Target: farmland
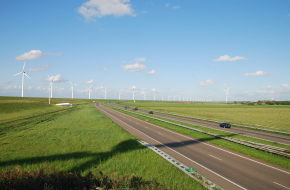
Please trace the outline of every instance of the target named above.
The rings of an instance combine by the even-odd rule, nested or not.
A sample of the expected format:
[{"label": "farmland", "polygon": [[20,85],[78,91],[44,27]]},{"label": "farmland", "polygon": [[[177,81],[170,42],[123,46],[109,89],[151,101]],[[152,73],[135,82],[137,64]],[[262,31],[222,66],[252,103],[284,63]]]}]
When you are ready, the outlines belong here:
[{"label": "farmland", "polygon": [[[131,174],[142,176],[144,180],[149,181],[154,178],[157,182],[167,187],[177,187],[177,189],[203,189],[205,188],[196,182],[155,153],[136,142],[135,137],[124,130],[95,108],[92,103],[86,103],[90,100],[74,100],[73,104],[78,104],[76,108],[69,109],[58,114],[46,115],[47,118],[35,118],[28,122],[21,123],[21,120],[13,121],[10,130],[0,134],[0,169],[6,169],[10,167],[19,165],[24,169],[29,171],[47,165],[53,168],[72,172],[72,170],[84,174],[90,171],[94,172],[103,171],[110,174],[117,173],[118,175]],[[26,102],[28,109],[23,105],[15,111],[11,110],[10,115],[16,117],[24,115],[35,112],[34,107],[42,111],[49,111],[54,110],[55,106],[51,105],[41,109],[47,99],[34,99],[29,99],[33,106]],[[68,100],[55,99],[56,103],[63,101],[67,102]],[[20,100],[13,98],[14,103]],[[1,101],[1,103],[6,103],[9,101]],[[13,125],[14,122],[18,125]]]},{"label": "farmland", "polygon": [[192,104],[169,102],[148,102],[123,102],[119,104],[126,105],[131,107],[138,106],[136,107],[152,110],[172,113],[189,116],[201,118],[228,122],[238,124],[277,130],[290,131],[290,122],[288,118],[290,117],[290,106],[278,106],[262,105],[258,106],[238,105],[230,105],[212,104],[190,103]]}]

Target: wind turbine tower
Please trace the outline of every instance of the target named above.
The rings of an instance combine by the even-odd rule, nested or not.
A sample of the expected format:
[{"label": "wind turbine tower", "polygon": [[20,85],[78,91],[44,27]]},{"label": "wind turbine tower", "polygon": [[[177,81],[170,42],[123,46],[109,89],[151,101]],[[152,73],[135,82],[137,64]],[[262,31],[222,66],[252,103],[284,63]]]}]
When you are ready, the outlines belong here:
[{"label": "wind turbine tower", "polygon": [[89,98],[90,100],[90,95],[92,84],[89,89]]},{"label": "wind turbine tower", "polygon": [[[49,74],[48,77],[50,81],[50,89],[51,87],[50,94],[51,92],[50,98],[52,98],[52,87],[53,81],[53,77],[49,77]],[[50,78],[51,78],[51,79],[50,80]]]},{"label": "wind turbine tower", "polygon": [[106,100],[107,89],[106,87],[105,92],[105,98]]},{"label": "wind turbine tower", "polygon": [[18,73],[14,75],[12,76],[14,76],[18,75],[22,73],[22,96],[23,98],[23,93],[24,79],[24,74],[27,78],[31,79],[27,76],[29,75],[26,75],[25,71],[24,73],[24,69],[26,61],[24,63],[22,72]]},{"label": "wind turbine tower", "polygon": [[70,80],[72,92],[72,100],[73,98],[73,87],[78,84],[72,84]]},{"label": "wind turbine tower", "polygon": [[230,88],[230,86],[227,90],[223,90],[226,91],[226,103],[227,105],[227,100],[229,92],[228,92]]},{"label": "wind turbine tower", "polygon": [[120,95],[122,91],[123,90],[119,91],[118,90],[119,96],[119,101],[120,99]]}]

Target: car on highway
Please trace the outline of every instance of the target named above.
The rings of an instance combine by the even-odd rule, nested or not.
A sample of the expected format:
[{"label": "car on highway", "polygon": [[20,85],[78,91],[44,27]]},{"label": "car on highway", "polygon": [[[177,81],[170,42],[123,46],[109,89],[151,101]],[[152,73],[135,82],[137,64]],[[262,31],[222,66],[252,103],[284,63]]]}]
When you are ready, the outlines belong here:
[{"label": "car on highway", "polygon": [[153,111],[149,111],[148,114],[153,114]]},{"label": "car on highway", "polygon": [[231,128],[231,124],[229,123],[222,123],[218,126],[225,128]]}]

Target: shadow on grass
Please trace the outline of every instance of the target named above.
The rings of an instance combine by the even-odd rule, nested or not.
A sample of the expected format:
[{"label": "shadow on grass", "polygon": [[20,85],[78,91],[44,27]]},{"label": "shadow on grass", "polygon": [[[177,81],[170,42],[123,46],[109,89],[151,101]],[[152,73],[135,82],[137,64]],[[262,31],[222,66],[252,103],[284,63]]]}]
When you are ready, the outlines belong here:
[{"label": "shadow on grass", "polygon": [[100,162],[105,161],[119,154],[128,152],[139,149],[142,149],[147,148],[139,143],[135,140],[131,139],[122,142],[113,147],[111,151],[107,152],[94,153],[90,152],[75,152],[63,154],[59,154],[47,156],[40,156],[22,159],[17,159],[9,161],[0,162],[0,167],[13,166],[17,165],[22,166],[25,164],[40,164],[46,162],[63,161],[67,161],[73,159],[80,159],[88,157],[92,158],[88,161],[79,165],[77,165],[68,170],[70,172],[77,171],[75,172],[80,172],[92,167],[93,166],[97,167]]},{"label": "shadow on grass", "polygon": [[[210,138],[202,138],[194,140],[180,141],[173,142],[164,144],[164,145],[162,145],[158,144],[152,145],[158,148],[165,147],[163,146],[165,145],[169,147],[172,148],[176,148],[185,146],[189,145],[193,145],[203,142],[209,142],[213,140],[218,140],[222,138],[212,137]],[[228,135],[220,135],[226,137],[232,137],[237,135],[235,134],[230,134]]]}]

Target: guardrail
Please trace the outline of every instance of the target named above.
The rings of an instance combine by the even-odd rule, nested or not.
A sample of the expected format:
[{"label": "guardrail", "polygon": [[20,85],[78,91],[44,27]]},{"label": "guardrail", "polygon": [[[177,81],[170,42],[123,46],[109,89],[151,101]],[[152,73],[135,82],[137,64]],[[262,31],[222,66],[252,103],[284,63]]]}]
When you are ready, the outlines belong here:
[{"label": "guardrail", "polygon": [[282,148],[264,144],[235,138],[229,137],[224,136],[209,132],[198,129],[175,123],[160,119],[145,115],[119,108],[115,106],[109,105],[117,109],[131,113],[145,117],[153,119],[167,123],[185,128],[199,132],[213,136],[236,143],[247,146],[253,148],[265,151],[279,155],[289,158],[290,158],[290,150],[288,149]]},{"label": "guardrail", "polygon": [[[182,117],[198,120],[213,122],[218,123],[225,123],[223,122],[214,120],[210,120],[201,118],[186,116],[182,115],[174,114],[166,112],[154,111],[154,112],[170,115]],[[254,129],[257,130],[266,131],[278,133],[290,135],[290,132],[286,132],[282,131],[274,130],[261,128],[248,126],[235,124],[230,124],[232,125],[241,127],[246,128]],[[141,110],[150,111],[146,109],[145,109],[137,108]]]},{"label": "guardrail", "polygon": [[137,140],[139,143],[145,146],[150,149],[156,153],[161,156],[169,162],[188,175],[193,178],[207,188],[211,190],[214,189],[219,190],[223,190],[223,189],[214,183],[202,176],[196,171],[189,171],[189,167],[188,167],[180,162],[174,158],[173,158],[166,153],[154,146],[144,141],[138,140]]}]

